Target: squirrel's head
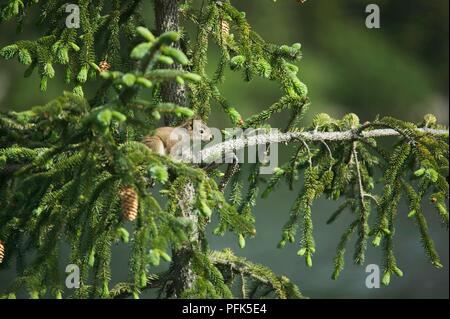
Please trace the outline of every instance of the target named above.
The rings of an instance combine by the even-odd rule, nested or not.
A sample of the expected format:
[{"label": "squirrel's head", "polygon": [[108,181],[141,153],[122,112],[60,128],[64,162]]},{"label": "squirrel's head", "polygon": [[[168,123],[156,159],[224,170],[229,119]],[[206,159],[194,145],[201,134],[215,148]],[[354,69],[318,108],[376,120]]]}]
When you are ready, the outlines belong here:
[{"label": "squirrel's head", "polygon": [[190,132],[191,132],[193,140],[210,141],[213,139],[213,135],[210,128],[201,120],[197,119],[189,119],[183,126]]}]

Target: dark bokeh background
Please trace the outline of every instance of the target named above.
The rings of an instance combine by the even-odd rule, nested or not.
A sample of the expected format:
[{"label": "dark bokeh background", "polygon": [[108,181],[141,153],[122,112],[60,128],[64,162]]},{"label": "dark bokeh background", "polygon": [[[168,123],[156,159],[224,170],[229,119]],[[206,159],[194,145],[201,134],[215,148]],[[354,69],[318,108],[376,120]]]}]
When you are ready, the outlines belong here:
[{"label": "dark bokeh background", "polygon": [[[312,105],[306,121],[318,112],[326,112],[335,117],[351,112],[357,113],[363,121],[373,119],[377,114],[394,116],[405,120],[420,121],[425,113],[435,113],[441,122],[448,124],[449,2],[445,0],[412,0],[408,1],[394,0],[363,1],[310,0],[299,6],[295,0],[255,0],[233,2],[244,11],[255,30],[268,40],[279,44],[302,42],[304,58],[300,66],[301,77],[309,88]],[[252,240],[248,240],[246,248],[237,252],[252,260],[272,267],[277,273],[286,275],[295,281],[306,295],[315,298],[449,298],[449,240],[447,230],[442,227],[433,208],[429,207],[426,212],[432,234],[443,260],[444,268],[436,271],[428,262],[420,243],[416,225],[406,218],[407,206],[402,204],[398,220],[396,248],[398,263],[405,273],[403,279],[393,278],[390,287],[370,290],[365,287],[366,269],[352,265],[353,245],[349,245],[346,268],[338,281],[331,281],[332,263],[337,242],[351,219],[348,213],[334,225],[328,226],[324,222],[339,204],[322,200],[315,205],[313,212],[317,249],[313,269],[307,269],[302,258],[296,256],[297,247],[291,246],[282,251],[275,248],[297,191],[291,192],[281,187],[270,199],[258,202],[256,209],[258,235]],[[17,110],[45,102],[59,95],[65,87],[59,79],[50,82],[47,94],[39,93],[37,76],[22,78],[24,67],[15,62],[0,60],[0,110]],[[228,80],[222,87],[223,92],[245,117],[261,110],[276,101],[280,95],[279,88],[274,83],[258,80],[249,84],[241,81],[241,75],[228,72]],[[13,24],[0,26],[0,47],[21,38],[36,38],[39,33],[32,31],[16,36]],[[377,3],[381,9],[381,29],[367,29],[365,8],[368,3]],[[126,276],[126,248],[118,246],[113,265],[115,274],[122,278]],[[211,246],[218,249],[228,247],[238,250],[235,238],[227,235],[224,239],[211,236]],[[215,112],[210,124],[222,128],[228,124],[221,112]],[[381,263],[380,250],[370,247],[367,263]],[[13,272],[0,273],[0,291],[11,277]],[[272,124],[282,126],[286,118],[279,115]],[[210,66],[212,73],[217,57],[212,49]],[[151,9],[149,4],[146,8],[151,18]]]}]

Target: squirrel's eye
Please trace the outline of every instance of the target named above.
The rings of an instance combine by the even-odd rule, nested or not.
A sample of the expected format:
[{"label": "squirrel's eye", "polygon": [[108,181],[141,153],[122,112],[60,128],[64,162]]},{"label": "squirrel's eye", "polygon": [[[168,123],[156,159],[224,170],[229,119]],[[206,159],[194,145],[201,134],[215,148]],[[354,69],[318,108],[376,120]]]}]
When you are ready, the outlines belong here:
[{"label": "squirrel's eye", "polygon": [[200,134],[203,134],[205,132],[202,130],[200,130]]}]

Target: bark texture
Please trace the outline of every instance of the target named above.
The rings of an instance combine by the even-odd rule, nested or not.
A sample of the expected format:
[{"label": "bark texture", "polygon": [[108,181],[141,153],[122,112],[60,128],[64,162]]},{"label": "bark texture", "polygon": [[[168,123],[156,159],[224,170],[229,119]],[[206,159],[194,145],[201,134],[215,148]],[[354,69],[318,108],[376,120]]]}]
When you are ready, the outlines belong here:
[{"label": "bark texture", "polygon": [[[180,31],[180,21],[179,6],[182,1],[180,0],[155,0],[155,6],[156,24],[158,35],[168,31]],[[184,86],[183,86],[173,81],[162,84],[161,93],[165,101],[177,104],[182,106],[186,106],[186,96]],[[171,67],[180,70],[182,65],[176,64]],[[175,45],[180,50],[179,44]],[[168,119],[169,122],[173,119]],[[172,123],[165,123],[170,124]]]},{"label": "bark texture", "polygon": [[[192,288],[195,281],[195,275],[192,269],[193,246],[198,245],[199,239],[198,229],[195,226],[190,235],[189,241],[185,243],[181,249],[173,250],[171,270],[172,275],[172,281],[167,290],[168,297],[179,298],[183,291]],[[170,31],[180,31],[180,23],[179,6],[182,0],[155,0],[155,5],[156,25],[158,34]],[[192,220],[192,225],[197,225],[198,220],[197,216],[193,213],[193,203],[195,196],[195,189],[192,183],[188,182],[180,192],[179,209],[179,214]],[[184,106],[186,105],[186,93],[183,86],[173,81],[164,84],[161,89],[161,96],[165,102],[169,102]],[[172,124],[172,118],[166,118],[166,124]],[[174,65],[173,68],[182,69],[182,65]]]}]

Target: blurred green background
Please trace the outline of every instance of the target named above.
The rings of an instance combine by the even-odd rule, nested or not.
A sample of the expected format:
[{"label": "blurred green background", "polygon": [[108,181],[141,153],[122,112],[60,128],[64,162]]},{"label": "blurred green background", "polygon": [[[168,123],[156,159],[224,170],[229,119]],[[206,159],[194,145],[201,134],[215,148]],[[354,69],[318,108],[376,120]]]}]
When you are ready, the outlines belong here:
[{"label": "blurred green background", "polygon": [[[425,113],[434,113],[442,123],[448,124],[449,15],[449,1],[445,0],[374,0],[370,1],[354,0],[309,0],[302,6],[294,0],[255,0],[239,1],[231,1],[245,12],[254,29],[271,42],[282,44],[302,43],[304,57],[300,65],[301,78],[308,85],[312,104],[306,122],[316,113],[325,112],[338,118],[349,112],[357,113],[362,121],[371,120],[377,115],[391,115],[405,120],[420,121]],[[283,224],[287,220],[290,207],[298,191],[291,192],[280,187],[269,199],[259,201],[256,208],[258,234],[255,239],[248,240],[246,248],[236,252],[254,261],[268,265],[279,274],[287,275],[298,284],[305,295],[314,298],[449,298],[449,239],[447,230],[442,227],[433,208],[428,207],[427,213],[433,237],[443,260],[444,268],[438,271],[428,262],[420,243],[416,226],[406,218],[407,208],[404,204],[400,208],[396,238],[397,262],[406,275],[402,279],[394,278],[390,286],[369,290],[365,286],[365,268],[352,265],[352,242],[349,246],[346,268],[337,282],[330,279],[337,242],[351,219],[348,213],[334,225],[329,226],[324,223],[339,203],[322,200],[315,204],[313,211],[317,249],[312,270],[306,267],[302,258],[296,256],[297,246],[292,245],[283,250],[276,249]],[[48,93],[39,92],[37,77],[23,78],[24,67],[13,61],[0,60],[0,110],[18,110],[43,103],[59,95],[66,88],[60,78],[49,82]],[[280,97],[280,89],[273,83],[261,80],[245,83],[239,73],[227,72],[227,80],[221,89],[230,102],[246,117],[259,111],[275,102]],[[24,34],[16,35],[14,23],[0,26],[0,47],[22,38],[36,38],[40,33],[33,27]],[[371,3],[379,4],[381,11],[381,29],[367,29],[365,7]],[[126,248],[120,245],[116,250],[112,271],[121,278],[126,278]],[[217,249],[228,247],[239,250],[235,236],[220,238],[211,236],[211,247]],[[225,128],[228,124],[222,112],[214,112],[209,125]],[[368,264],[381,262],[380,250],[369,247]],[[14,272],[0,272],[0,290],[5,287]],[[282,115],[274,118],[273,125],[283,127],[287,117]],[[212,73],[218,58],[212,49],[209,66]],[[151,5],[146,3],[146,9],[151,23]]]}]

